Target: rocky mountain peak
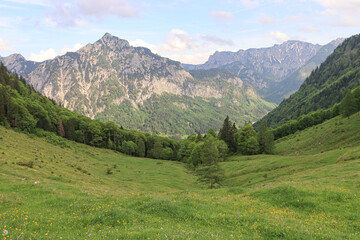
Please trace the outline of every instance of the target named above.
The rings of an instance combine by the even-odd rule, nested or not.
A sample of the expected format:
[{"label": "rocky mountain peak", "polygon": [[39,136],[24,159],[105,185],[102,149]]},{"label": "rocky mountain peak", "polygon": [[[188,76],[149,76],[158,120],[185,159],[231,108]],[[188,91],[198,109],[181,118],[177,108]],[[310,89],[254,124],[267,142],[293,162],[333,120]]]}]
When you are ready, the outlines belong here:
[{"label": "rocky mountain peak", "polygon": [[36,68],[40,63],[26,60],[21,54],[13,54],[3,58],[1,57],[0,56],[0,60],[11,72],[15,72],[21,75],[25,75],[24,76]]},{"label": "rocky mountain peak", "polygon": [[206,63],[199,65],[183,65],[187,70],[200,69],[220,68],[228,70],[246,82],[248,82],[260,90],[269,88],[272,83],[281,81],[302,66],[318,52],[321,47],[321,45],[294,40],[290,40],[281,44],[277,44],[271,47],[259,48],[253,48],[245,50],[240,50],[236,52],[227,51],[221,52],[217,52],[210,56]]},{"label": "rocky mountain peak", "polygon": [[126,48],[130,47],[129,41],[121,39],[108,33],[107,32],[104,36],[95,43],[101,44],[112,49],[119,49]]},{"label": "rocky mountain peak", "polygon": [[335,45],[333,46],[338,46],[344,42],[345,38],[337,38],[337,39],[330,42],[330,44]]},{"label": "rocky mountain peak", "polygon": [[[126,127],[131,127],[153,132],[165,132],[169,129],[174,133],[178,133],[179,129],[187,129],[186,134],[192,133],[195,126],[199,130],[211,127],[217,129],[221,123],[223,116],[228,115],[241,120],[259,118],[274,106],[262,100],[250,85],[246,84],[238,77],[224,69],[203,70],[188,72],[177,62],[153,53],[147,48],[130,46],[129,42],[107,33],[95,43],[90,43],[80,49],[41,63],[36,63],[15,61],[7,64],[14,71],[22,73],[28,82],[38,91],[60,103],[65,107],[90,117],[105,121],[112,120]],[[179,128],[171,127],[171,114],[174,110],[177,119],[181,116],[186,116]],[[198,121],[198,106],[205,107],[209,113],[205,116],[215,116],[202,121]],[[199,122],[204,122],[203,126],[199,126]]]}]

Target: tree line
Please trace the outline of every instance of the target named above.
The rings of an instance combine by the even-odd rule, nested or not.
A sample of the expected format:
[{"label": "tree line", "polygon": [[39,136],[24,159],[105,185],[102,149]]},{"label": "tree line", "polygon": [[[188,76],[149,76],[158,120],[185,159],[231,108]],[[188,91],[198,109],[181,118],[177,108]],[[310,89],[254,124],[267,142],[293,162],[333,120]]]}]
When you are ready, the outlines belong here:
[{"label": "tree line", "polygon": [[218,163],[224,160],[229,153],[251,154],[264,153],[271,153],[273,135],[266,126],[257,134],[249,122],[239,129],[226,116],[223,126],[218,134],[211,128],[205,135],[195,133],[180,141],[147,133],[124,129],[111,121],[105,122],[94,120],[63,108],[54,101],[40,94],[21,77],[16,74],[11,74],[1,62],[0,67],[0,124],[5,126],[14,128],[26,133],[48,138],[53,142],[61,145],[67,142],[60,139],[66,139],[92,146],[110,149],[134,156],[177,161],[182,161],[198,171],[200,181],[208,182],[212,188],[221,181],[221,172]]},{"label": "tree line", "polygon": [[[5,66],[1,62],[0,67],[0,124],[20,130],[24,132],[41,136],[57,135],[63,138],[92,146],[111,149],[135,156],[171,160],[177,160],[177,152],[180,147],[179,141],[168,138],[150,134],[124,129],[112,122],[103,122],[86,117],[68,110],[60,106],[54,101],[36,92],[32,86],[28,85],[24,79],[16,74],[9,73]],[[54,141],[59,141],[53,137]]]},{"label": "tree line", "polygon": [[[307,114],[302,116],[295,120],[291,120],[277,128],[273,130],[272,129],[275,140],[289,135],[301,130],[303,130],[309,127],[323,123],[325,121],[340,115],[344,117],[348,117],[357,112],[360,111],[360,86],[351,91],[347,90],[340,103],[335,104],[334,106],[326,110],[322,109],[317,111],[311,112]],[[261,121],[265,122],[266,120]]]}]

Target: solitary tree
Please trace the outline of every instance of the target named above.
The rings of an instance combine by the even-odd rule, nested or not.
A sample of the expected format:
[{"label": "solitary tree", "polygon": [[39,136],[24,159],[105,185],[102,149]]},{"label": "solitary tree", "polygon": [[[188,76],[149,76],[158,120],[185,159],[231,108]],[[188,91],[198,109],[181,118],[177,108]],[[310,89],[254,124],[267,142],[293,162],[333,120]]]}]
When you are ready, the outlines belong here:
[{"label": "solitary tree", "polygon": [[258,139],[260,150],[261,153],[265,153],[269,154],[273,153],[274,143],[274,136],[272,132],[267,126],[267,122],[265,121],[263,121],[260,126],[260,128],[258,134]]},{"label": "solitary tree", "polygon": [[217,185],[215,184],[220,184],[222,179],[223,179],[223,173],[218,163],[219,159],[219,152],[216,146],[215,140],[212,138],[208,138],[210,139],[207,139],[203,146],[202,154],[201,159],[202,165],[201,165],[197,168],[197,172],[199,176],[198,181],[202,182],[209,185],[209,188],[213,188]]}]

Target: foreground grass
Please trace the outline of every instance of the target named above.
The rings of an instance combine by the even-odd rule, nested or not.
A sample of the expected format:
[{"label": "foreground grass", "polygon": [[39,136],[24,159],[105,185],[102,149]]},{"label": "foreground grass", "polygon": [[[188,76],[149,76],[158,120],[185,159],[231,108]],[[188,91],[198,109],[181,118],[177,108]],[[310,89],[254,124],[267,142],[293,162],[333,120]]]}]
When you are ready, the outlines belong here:
[{"label": "foreground grass", "polygon": [[[4,239],[360,239],[360,202],[359,198],[360,180],[360,147],[353,142],[351,147],[343,145],[330,151],[301,154],[294,152],[271,156],[235,156],[221,164],[227,177],[224,188],[213,190],[206,190],[196,183],[196,177],[180,163],[130,157],[108,150],[94,148],[70,142],[70,148],[62,148],[48,143],[42,139],[29,137],[0,127],[0,233],[6,230],[9,234],[0,236]],[[283,146],[290,145],[290,139],[282,142]],[[35,164],[29,168],[31,160]]]}]

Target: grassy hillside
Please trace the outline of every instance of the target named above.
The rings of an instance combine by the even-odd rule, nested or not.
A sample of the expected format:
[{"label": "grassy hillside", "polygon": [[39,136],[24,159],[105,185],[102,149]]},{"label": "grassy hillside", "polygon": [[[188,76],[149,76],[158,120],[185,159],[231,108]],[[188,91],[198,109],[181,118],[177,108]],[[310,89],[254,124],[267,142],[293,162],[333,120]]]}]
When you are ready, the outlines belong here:
[{"label": "grassy hillside", "polygon": [[275,153],[283,155],[286,154],[317,154],[326,151],[340,149],[360,145],[360,111],[347,118],[340,116],[338,116],[323,123],[306,129],[302,131],[299,131],[286,137],[282,138],[277,141]]},{"label": "grassy hillside", "polygon": [[[308,148],[312,143],[306,141],[309,130],[291,136],[276,143],[277,155],[235,156],[221,164],[227,176],[224,187],[214,190],[204,190],[196,181],[196,177],[182,163],[131,157],[109,150],[96,148],[68,141],[68,148],[51,144],[44,139],[29,136],[0,127],[0,230],[8,233],[2,239],[187,239],[360,239],[360,202],[359,198],[360,180],[360,140],[354,135],[360,119],[359,113],[349,118],[336,118],[317,126],[313,130],[312,139],[319,139],[337,123],[342,122],[340,129],[325,137],[329,140],[323,142],[324,148],[314,149]],[[304,145],[305,150],[291,149],[294,140]],[[336,144],[329,139],[336,137],[343,140]],[[352,137],[352,147],[346,138]]]}]

